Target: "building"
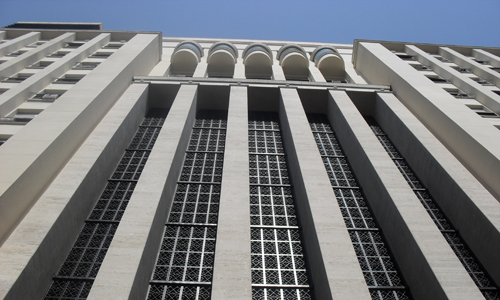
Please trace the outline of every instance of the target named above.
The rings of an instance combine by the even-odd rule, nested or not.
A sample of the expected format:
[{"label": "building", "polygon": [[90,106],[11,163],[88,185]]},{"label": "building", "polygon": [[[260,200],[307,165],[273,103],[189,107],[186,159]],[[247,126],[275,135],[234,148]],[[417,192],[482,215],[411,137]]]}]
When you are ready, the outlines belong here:
[{"label": "building", "polygon": [[352,44],[297,43],[272,41],[164,38],[160,32],[104,31],[100,24],[20,23],[0,30],[0,222],[0,299],[485,299],[500,299],[500,64],[500,48],[477,47],[357,40]]}]

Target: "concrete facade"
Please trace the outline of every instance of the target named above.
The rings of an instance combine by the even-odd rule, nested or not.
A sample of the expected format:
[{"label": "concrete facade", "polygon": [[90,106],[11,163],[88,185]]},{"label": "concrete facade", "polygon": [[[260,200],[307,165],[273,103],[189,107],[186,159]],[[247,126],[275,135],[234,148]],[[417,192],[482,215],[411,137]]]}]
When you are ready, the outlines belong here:
[{"label": "concrete facade", "polygon": [[500,299],[500,116],[500,48],[474,47],[362,40],[349,44],[323,44],[303,42],[167,38],[156,32],[126,32],[69,28],[65,22],[49,30],[32,27],[0,29],[0,235],[0,299],[417,299]]}]

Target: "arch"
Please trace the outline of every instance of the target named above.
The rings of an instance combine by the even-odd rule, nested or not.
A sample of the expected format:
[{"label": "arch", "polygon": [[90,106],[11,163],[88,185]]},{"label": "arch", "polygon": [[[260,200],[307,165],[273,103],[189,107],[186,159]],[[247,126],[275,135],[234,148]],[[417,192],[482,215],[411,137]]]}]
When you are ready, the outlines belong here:
[{"label": "arch", "polygon": [[171,57],[170,74],[174,76],[192,76],[195,70],[203,55],[203,50],[201,46],[197,43],[193,41],[183,41],[177,45]]},{"label": "arch", "polygon": [[243,62],[245,66],[245,77],[251,79],[272,79],[272,52],[270,48],[266,45],[258,43],[254,43],[246,47],[243,53]]},{"label": "arch", "polygon": [[314,61],[315,64],[327,81],[338,80],[343,80],[345,76],[345,64],[343,59],[335,48],[328,46],[320,46],[315,49],[311,55],[311,61]]},{"label": "arch", "polygon": [[213,44],[209,51],[207,61],[208,65],[207,68],[207,72],[209,77],[233,77],[236,60],[238,56],[238,51],[236,47],[230,43],[224,42],[220,42]]},{"label": "arch", "polygon": [[298,45],[294,44],[289,44],[284,46],[278,51],[277,58],[282,68],[285,76],[287,80],[309,80],[309,60],[307,59],[307,55],[304,49]]}]

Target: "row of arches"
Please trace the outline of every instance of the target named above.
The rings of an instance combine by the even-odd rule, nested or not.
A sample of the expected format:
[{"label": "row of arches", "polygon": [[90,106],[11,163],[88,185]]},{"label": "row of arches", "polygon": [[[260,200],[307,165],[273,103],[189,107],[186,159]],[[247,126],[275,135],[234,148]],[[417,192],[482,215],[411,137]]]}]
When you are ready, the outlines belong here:
[{"label": "row of arches", "polygon": [[[287,80],[309,80],[309,61],[315,64],[327,81],[343,80],[345,75],[345,67],[343,59],[335,48],[328,46],[319,46],[311,53],[309,60],[307,53],[301,46],[294,44],[288,44],[281,47],[277,53],[276,59],[282,68]],[[272,74],[273,54],[271,50],[267,45],[260,43],[254,43],[247,46],[242,53],[243,63],[245,66],[245,72],[246,78],[261,79],[272,79]],[[209,77],[232,77],[234,73],[234,69],[238,56],[238,50],[233,44],[226,42],[213,43],[208,52],[207,63],[207,72]],[[177,45],[171,57],[170,73],[174,76],[193,76],[196,68],[204,54],[203,48],[196,41],[183,41]]]}]

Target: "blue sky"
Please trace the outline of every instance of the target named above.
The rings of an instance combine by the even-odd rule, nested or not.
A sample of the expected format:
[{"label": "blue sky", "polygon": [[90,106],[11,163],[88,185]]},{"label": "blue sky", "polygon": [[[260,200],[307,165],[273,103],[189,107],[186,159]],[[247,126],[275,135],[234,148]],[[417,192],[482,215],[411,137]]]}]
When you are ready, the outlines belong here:
[{"label": "blue sky", "polygon": [[0,19],[1,26],[20,21],[87,22],[102,22],[105,30],[162,31],[164,36],[185,37],[234,38],[344,43],[351,43],[355,39],[367,39],[500,47],[500,0],[433,0],[380,0],[322,1],[270,0],[266,1],[256,0],[241,1],[237,0],[186,0],[182,1],[164,0],[145,0],[139,1],[123,0],[101,1],[93,0],[36,0],[1,0]]}]

